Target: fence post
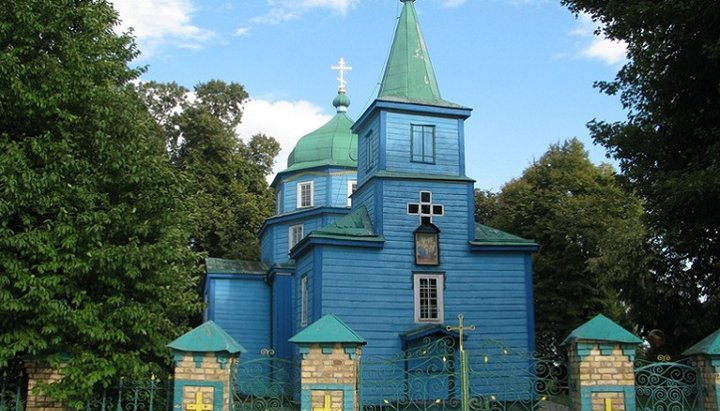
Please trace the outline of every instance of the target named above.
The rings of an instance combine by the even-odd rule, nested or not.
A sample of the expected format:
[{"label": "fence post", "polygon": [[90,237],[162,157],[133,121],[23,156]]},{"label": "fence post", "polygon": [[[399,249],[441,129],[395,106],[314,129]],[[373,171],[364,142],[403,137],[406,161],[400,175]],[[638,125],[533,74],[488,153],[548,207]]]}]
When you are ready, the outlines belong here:
[{"label": "fence post", "polygon": [[173,350],[174,366],[174,393],[173,408],[177,411],[189,410],[194,411],[229,411],[231,400],[231,376],[232,364],[238,360],[240,353],[247,351],[219,326],[212,321],[208,321],[171,342],[167,347]]},{"label": "fence post", "polygon": [[572,331],[562,344],[568,347],[568,366],[571,409],[579,411],[603,411],[609,409],[613,411],[635,411],[634,359],[637,345],[642,342],[639,338],[602,315],[599,315]]},{"label": "fence post", "polygon": [[689,356],[693,365],[698,369],[698,377],[702,379],[703,393],[702,392],[704,411],[718,411],[720,407],[720,328],[713,333],[683,352],[683,356]]},{"label": "fence post", "polygon": [[63,376],[62,365],[55,367],[45,362],[33,360],[26,360],[27,390],[27,395],[25,405],[25,411],[65,411],[69,408],[63,403],[53,399],[44,393],[39,386],[45,384],[50,384],[55,383],[61,380]]},{"label": "fence post", "polygon": [[301,358],[301,411],[359,411],[358,381],[359,364],[362,347],[365,343],[364,339],[347,326],[342,320],[332,314],[321,317],[289,340],[298,346]]}]

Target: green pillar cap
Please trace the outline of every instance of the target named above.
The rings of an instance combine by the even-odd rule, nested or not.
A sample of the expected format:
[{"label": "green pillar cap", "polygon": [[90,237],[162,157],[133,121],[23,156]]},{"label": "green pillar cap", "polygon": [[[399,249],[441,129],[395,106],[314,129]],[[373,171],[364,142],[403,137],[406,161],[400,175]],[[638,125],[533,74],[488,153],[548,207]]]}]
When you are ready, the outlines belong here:
[{"label": "green pillar cap", "polygon": [[617,324],[602,314],[598,314],[597,316],[572,331],[562,343],[562,345],[570,344],[578,340],[587,340],[604,341],[631,344],[638,344],[643,343],[641,339]]},{"label": "green pillar cap", "polygon": [[343,321],[333,314],[327,314],[304,329],[288,340],[296,344],[348,343],[364,345],[367,342],[348,326]]},{"label": "green pillar cap", "polygon": [[720,355],[720,329],[716,330],[716,331],[686,350],[681,354],[685,356],[697,354],[716,355]]},{"label": "green pillar cap", "polygon": [[207,322],[184,334],[167,345],[167,347],[177,351],[188,352],[226,352],[230,354],[243,353],[247,352],[245,348],[219,326],[212,321]]}]

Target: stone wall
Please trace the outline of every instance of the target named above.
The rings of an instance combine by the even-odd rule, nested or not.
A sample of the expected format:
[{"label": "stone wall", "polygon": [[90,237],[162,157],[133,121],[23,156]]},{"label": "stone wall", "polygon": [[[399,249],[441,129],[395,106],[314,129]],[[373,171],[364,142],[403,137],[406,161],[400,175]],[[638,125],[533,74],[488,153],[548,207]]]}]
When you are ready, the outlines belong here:
[{"label": "stone wall", "polygon": [[573,409],[585,411],[604,411],[609,403],[613,411],[622,411],[634,409],[635,399],[633,362],[634,358],[634,347],[632,351],[620,344],[581,342],[570,346],[568,350],[568,368],[571,378],[571,398]]},{"label": "stone wall", "polygon": [[717,369],[720,367],[720,361],[711,359],[708,355],[695,355],[691,357],[692,364],[698,369],[698,378],[703,382],[704,408],[707,411],[718,411],[720,404],[720,391],[717,389],[720,388],[720,370]]},{"label": "stone wall", "polygon": [[47,384],[58,382],[63,377],[62,370],[39,362],[28,362],[26,366],[26,370],[28,378],[28,387],[26,405],[26,411],[64,411],[68,409],[60,402],[54,400],[43,394],[41,386]]},{"label": "stone wall", "polygon": [[208,353],[184,353],[175,357],[175,369],[174,373],[175,387],[175,407],[183,410],[204,411],[228,411],[230,402],[230,374],[233,363],[236,359],[210,352]]},{"label": "stone wall", "polygon": [[334,411],[352,411],[358,409],[358,372],[361,349],[358,345],[349,347],[342,344],[324,345],[314,344],[308,347],[301,347],[302,360],[301,365],[301,379],[303,411],[315,410]]}]

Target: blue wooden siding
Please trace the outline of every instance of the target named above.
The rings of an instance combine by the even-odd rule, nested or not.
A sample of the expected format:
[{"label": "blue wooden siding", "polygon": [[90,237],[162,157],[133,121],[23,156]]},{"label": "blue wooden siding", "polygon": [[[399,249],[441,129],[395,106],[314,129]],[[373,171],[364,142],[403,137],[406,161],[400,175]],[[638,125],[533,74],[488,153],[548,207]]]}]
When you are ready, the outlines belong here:
[{"label": "blue wooden siding", "polygon": [[326,178],[327,180],[327,198],[324,205],[332,207],[348,207],[348,181],[357,181],[357,176],[356,172],[348,172],[348,170],[335,169],[331,169]]},{"label": "blue wooden siding", "polygon": [[293,334],[293,318],[294,312],[293,308],[292,287],[292,282],[293,278],[289,275],[276,275],[272,285],[272,346],[275,351],[275,356],[279,358],[288,359],[292,358],[292,350],[287,341]]},{"label": "blue wooden siding", "polygon": [[[430,174],[454,176],[461,176],[460,159],[465,156],[461,149],[459,140],[458,123],[457,119],[446,117],[431,117],[419,115],[412,115],[403,113],[389,112],[387,116],[387,122],[384,132],[386,143],[386,170]],[[434,164],[430,164],[411,161],[411,125],[430,125],[435,127],[435,159]]]},{"label": "blue wooden siding", "polygon": [[261,349],[270,347],[270,297],[270,288],[264,281],[264,276],[260,275],[247,276],[233,275],[210,275],[209,281],[212,285],[209,301],[214,308],[210,311],[209,319],[214,321],[248,350],[242,357],[248,359],[259,357]]},{"label": "blue wooden siding", "polygon": [[308,325],[318,319],[313,317],[314,287],[316,286],[315,277],[313,270],[314,266],[314,257],[313,253],[305,253],[296,263],[296,269],[294,277],[294,305],[295,315],[294,334],[305,328],[301,324],[301,292],[300,285],[302,276],[307,276],[308,280],[308,292],[307,296],[308,318]]},{"label": "blue wooden siding", "polygon": [[[364,128],[358,131],[358,179],[360,184],[364,183],[378,168],[379,160],[380,115],[376,115],[373,119],[369,120]],[[368,152],[372,153],[372,167],[368,168]],[[368,151],[368,144],[372,145]]]}]

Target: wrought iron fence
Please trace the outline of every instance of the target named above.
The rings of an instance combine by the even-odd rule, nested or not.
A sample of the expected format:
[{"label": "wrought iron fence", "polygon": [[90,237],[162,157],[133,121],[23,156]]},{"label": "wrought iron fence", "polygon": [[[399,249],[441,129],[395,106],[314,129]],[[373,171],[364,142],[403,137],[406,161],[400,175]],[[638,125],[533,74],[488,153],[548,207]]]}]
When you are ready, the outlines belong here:
[{"label": "wrought iron fence", "polygon": [[659,362],[651,363],[638,360],[635,365],[636,407],[637,411],[697,411],[702,410],[701,400],[703,393],[703,388],[696,369],[686,361],[670,362]]},{"label": "wrought iron fence", "polygon": [[[364,411],[441,411],[462,409],[461,390],[462,383],[461,360],[457,339],[451,336],[435,339],[425,338],[420,345],[409,348],[400,354],[384,358],[364,356],[361,363],[360,400]],[[529,353],[507,347],[494,341],[478,340],[465,350],[468,363],[468,383],[469,391],[467,410],[530,411],[544,409],[566,410],[568,401],[567,367],[564,358],[540,358],[533,353]]]},{"label": "wrought iron fence", "polygon": [[262,357],[260,358],[233,364],[231,371],[231,411],[298,411],[300,407],[300,367],[298,362],[270,357]]},{"label": "wrought iron fence", "polygon": [[100,390],[95,396],[84,403],[84,411],[173,411],[173,384],[171,380],[161,381],[153,376],[148,381],[134,382],[121,380],[118,384],[112,387]]},{"label": "wrought iron fence", "polygon": [[2,371],[0,374],[0,411],[23,411],[25,407],[25,395],[27,387],[27,381],[25,375],[17,373],[11,373],[7,371]]}]

